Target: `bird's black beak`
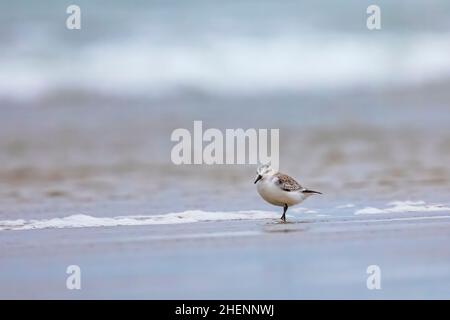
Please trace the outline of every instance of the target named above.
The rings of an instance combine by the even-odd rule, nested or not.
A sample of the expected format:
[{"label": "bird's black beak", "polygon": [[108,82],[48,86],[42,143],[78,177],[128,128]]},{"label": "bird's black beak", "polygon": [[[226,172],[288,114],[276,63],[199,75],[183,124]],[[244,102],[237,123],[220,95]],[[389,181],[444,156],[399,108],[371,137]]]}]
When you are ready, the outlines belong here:
[{"label": "bird's black beak", "polygon": [[255,185],[262,177],[262,175],[258,175],[255,181],[254,182]]}]

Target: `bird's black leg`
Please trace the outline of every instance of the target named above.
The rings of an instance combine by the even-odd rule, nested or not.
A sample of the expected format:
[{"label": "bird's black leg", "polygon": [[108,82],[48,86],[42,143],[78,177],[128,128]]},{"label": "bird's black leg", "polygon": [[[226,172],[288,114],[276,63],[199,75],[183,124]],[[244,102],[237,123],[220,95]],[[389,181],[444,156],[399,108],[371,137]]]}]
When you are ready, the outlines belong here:
[{"label": "bird's black leg", "polygon": [[286,218],[285,215],[288,208],[288,205],[286,204],[284,204],[284,208],[282,217],[281,218],[282,221],[285,222],[286,222]]}]

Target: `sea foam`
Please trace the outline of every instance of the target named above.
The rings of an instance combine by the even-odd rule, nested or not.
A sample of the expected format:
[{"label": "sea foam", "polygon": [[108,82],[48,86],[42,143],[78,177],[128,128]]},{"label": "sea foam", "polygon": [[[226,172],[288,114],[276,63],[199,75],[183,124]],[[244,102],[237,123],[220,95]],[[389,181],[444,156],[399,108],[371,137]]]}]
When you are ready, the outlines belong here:
[{"label": "sea foam", "polygon": [[423,201],[395,201],[387,203],[388,208],[382,208],[368,207],[355,211],[355,215],[368,214],[374,214],[393,213],[416,212],[431,212],[446,211],[450,211],[450,208],[440,204],[427,204]]},{"label": "sea foam", "polygon": [[184,212],[155,215],[141,215],[127,216],[105,217],[97,217],[81,214],[71,215],[66,217],[46,219],[32,219],[28,220],[22,219],[0,221],[0,230],[25,230],[55,228],[67,228],[100,227],[129,226],[149,225],[172,224],[212,221],[241,220],[254,220],[280,218],[278,213],[256,210],[229,212],[212,212],[197,210],[189,210]]}]

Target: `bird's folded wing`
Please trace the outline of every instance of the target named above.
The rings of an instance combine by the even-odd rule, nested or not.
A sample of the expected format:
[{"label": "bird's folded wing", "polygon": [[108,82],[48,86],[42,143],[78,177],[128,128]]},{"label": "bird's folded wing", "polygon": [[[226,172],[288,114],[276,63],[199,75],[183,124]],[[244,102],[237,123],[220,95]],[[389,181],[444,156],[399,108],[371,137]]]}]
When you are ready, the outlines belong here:
[{"label": "bird's folded wing", "polygon": [[278,173],[274,176],[276,176],[276,184],[283,190],[288,191],[292,191],[303,190],[303,188],[299,183],[289,176],[281,173]]}]

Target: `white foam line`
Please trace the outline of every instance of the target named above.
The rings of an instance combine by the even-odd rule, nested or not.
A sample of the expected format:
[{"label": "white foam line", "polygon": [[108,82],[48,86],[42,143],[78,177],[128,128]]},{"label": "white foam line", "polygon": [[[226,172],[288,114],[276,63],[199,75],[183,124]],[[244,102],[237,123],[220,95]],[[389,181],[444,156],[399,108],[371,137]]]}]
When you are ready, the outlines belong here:
[{"label": "white foam line", "polygon": [[379,214],[388,213],[418,212],[429,212],[450,211],[450,207],[447,207],[441,204],[427,204],[423,201],[395,201],[387,203],[388,208],[382,208],[368,207],[355,211],[355,215]]},{"label": "white foam line", "polygon": [[0,231],[5,230],[29,230],[36,229],[61,228],[101,227],[128,226],[151,225],[172,224],[214,221],[241,220],[254,220],[279,218],[279,214],[274,212],[259,211],[257,210],[230,212],[210,212],[198,210],[191,210],[178,213],[172,213],[157,215],[124,216],[110,217],[95,217],[81,214],[58,218],[35,220],[24,220],[24,219],[0,221]]},{"label": "white foam line", "polygon": [[[9,230],[27,230],[57,228],[109,227],[124,226],[157,225],[217,221],[246,220],[279,219],[279,213],[255,210],[231,212],[210,212],[198,210],[191,210],[182,212],[157,215],[123,216],[111,217],[95,217],[87,215],[73,215],[61,218],[57,218],[37,220],[26,220],[24,219],[0,221],[0,231]],[[310,223],[366,223],[381,222],[404,221],[415,221],[437,219],[449,219],[450,215],[439,215],[437,216],[402,217],[379,219],[358,219],[353,216],[347,217],[332,218],[328,220],[320,220],[319,217],[306,219]]]}]

